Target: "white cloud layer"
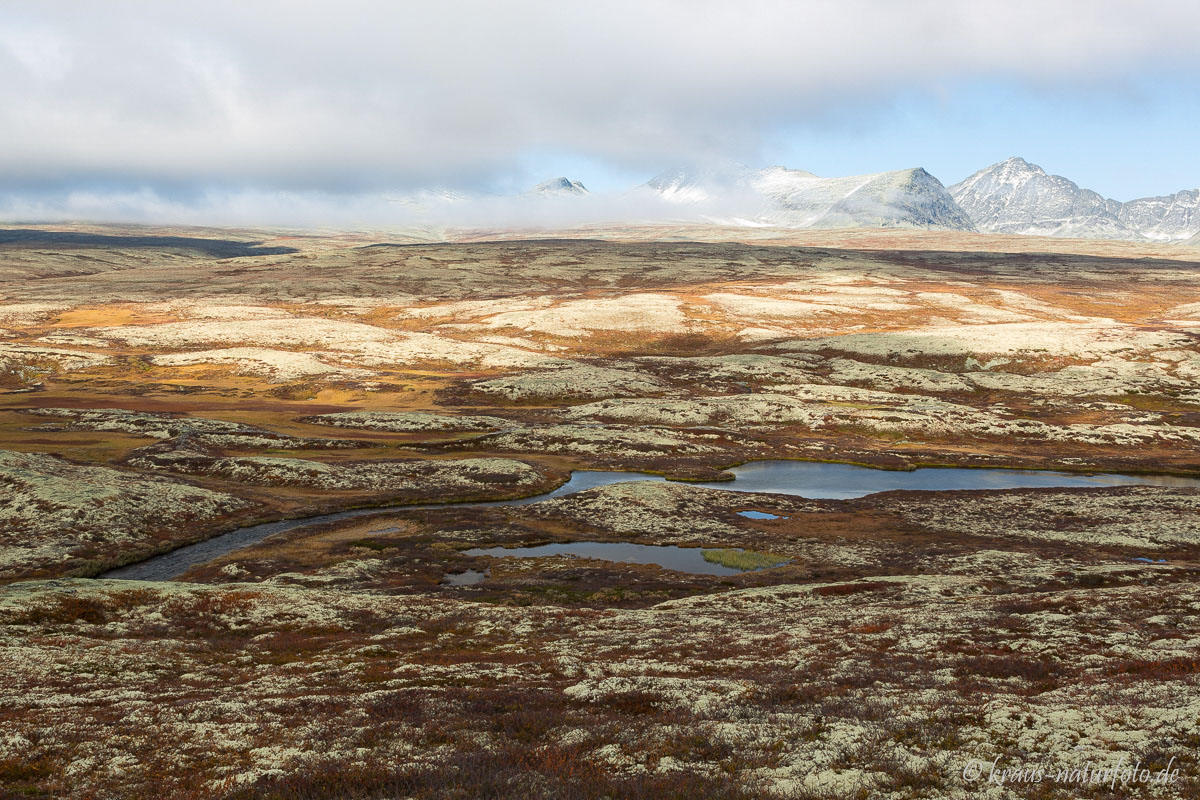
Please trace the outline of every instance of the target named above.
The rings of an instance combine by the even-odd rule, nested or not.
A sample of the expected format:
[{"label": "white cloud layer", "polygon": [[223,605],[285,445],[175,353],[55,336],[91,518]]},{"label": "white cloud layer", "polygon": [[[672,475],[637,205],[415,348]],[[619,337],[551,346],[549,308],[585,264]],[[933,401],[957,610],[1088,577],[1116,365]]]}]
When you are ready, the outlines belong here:
[{"label": "white cloud layer", "polygon": [[480,189],[510,179],[531,152],[565,152],[649,174],[672,164],[734,159],[753,163],[765,138],[786,126],[815,125],[903,89],[935,90],[962,80],[1000,78],[1053,87],[1117,83],[1136,70],[1196,71],[1200,3],[1110,0],[843,0],[788,2],[690,0],[365,2],[209,0],[203,3],[121,0],[105,3],[8,0],[0,9],[0,184],[10,196],[9,210],[88,205],[83,186],[109,193],[129,207],[155,211],[225,202],[306,204],[365,203],[383,193],[435,185]]},{"label": "white cloud layer", "polygon": [[135,190],[72,190],[34,194],[0,194],[0,219],[11,222],[112,221],[191,225],[232,226],[246,225],[356,229],[373,228],[408,228],[437,236],[449,228],[560,228],[602,223],[711,221],[724,219],[732,208],[757,208],[763,199],[731,193],[719,202],[691,205],[672,204],[643,189],[577,197],[542,197],[529,193],[507,195],[418,191],[406,194],[373,191],[342,193],[257,189],[210,190],[175,199],[147,187]]}]

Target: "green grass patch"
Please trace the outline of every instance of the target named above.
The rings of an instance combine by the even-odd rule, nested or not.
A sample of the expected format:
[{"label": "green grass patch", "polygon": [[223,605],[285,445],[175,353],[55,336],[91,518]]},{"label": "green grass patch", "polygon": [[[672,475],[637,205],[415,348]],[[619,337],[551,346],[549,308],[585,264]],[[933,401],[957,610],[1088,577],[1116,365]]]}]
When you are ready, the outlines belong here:
[{"label": "green grass patch", "polygon": [[787,557],[776,554],[759,552],[747,550],[721,549],[710,549],[701,551],[705,561],[737,569],[748,570],[777,566],[788,561]]}]

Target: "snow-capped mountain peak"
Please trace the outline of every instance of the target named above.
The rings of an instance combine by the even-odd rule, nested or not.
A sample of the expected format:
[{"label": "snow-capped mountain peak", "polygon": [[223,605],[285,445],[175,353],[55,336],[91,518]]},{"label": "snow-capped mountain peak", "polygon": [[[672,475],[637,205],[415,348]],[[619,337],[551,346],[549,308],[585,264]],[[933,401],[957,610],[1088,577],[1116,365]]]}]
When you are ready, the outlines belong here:
[{"label": "snow-capped mountain peak", "polygon": [[589,193],[585,186],[580,182],[561,176],[539,183],[530,190],[530,194],[549,195],[584,195]]}]

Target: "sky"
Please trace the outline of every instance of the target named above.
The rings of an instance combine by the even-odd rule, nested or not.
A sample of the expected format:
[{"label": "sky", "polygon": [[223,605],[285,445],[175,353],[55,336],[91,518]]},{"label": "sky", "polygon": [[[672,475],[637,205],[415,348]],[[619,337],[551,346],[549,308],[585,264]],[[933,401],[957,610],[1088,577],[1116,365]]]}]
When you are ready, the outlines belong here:
[{"label": "sky", "polygon": [[335,224],[389,221],[415,191],[513,193],[561,173],[599,192],[619,193],[675,166],[783,165],[833,177],[921,166],[948,184],[1015,154],[1118,201],[1200,187],[1200,3],[1162,0],[829,0],[783,2],[688,0],[367,2],[363,0],[208,0],[204,4],[130,0],[7,0],[0,7],[0,220],[73,218],[179,222]]}]

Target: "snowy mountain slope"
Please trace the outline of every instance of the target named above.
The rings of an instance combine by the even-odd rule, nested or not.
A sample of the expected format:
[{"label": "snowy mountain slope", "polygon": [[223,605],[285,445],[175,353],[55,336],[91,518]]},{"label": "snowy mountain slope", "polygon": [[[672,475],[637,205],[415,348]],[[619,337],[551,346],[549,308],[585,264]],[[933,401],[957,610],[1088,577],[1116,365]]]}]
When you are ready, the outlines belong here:
[{"label": "snowy mountain slope", "polygon": [[972,222],[939,181],[921,168],[863,176],[825,179],[806,173],[778,168],[770,168],[760,172],[753,185],[765,194],[774,198],[785,211],[785,221],[816,227],[852,227],[856,226],[938,228],[958,230],[974,230]]},{"label": "snowy mountain slope", "polygon": [[1176,240],[1200,234],[1200,190],[1184,190],[1172,195],[1137,199],[1121,204],[1119,217],[1125,225],[1149,239]]},{"label": "snowy mountain slope", "polygon": [[643,188],[651,190],[661,199],[671,203],[684,204],[696,204],[711,203],[731,194],[744,194],[747,190],[747,185],[752,172],[741,167],[728,169],[710,169],[694,170],[683,168],[677,168],[659,174],[646,183]]},{"label": "snowy mountain slope", "polygon": [[1200,232],[1200,191],[1184,191],[1168,197],[1146,198],[1120,203],[1083,188],[1064,177],[1050,174],[1021,158],[1013,157],[984,169],[949,187],[950,194],[969,215],[979,230],[988,232],[1112,239],[1149,239],[1179,241]]},{"label": "snowy mountain slope", "polygon": [[841,178],[823,178],[804,171],[771,166],[762,170],[736,169],[723,172],[675,170],[658,176],[646,185],[666,202],[696,206],[697,212],[714,221],[792,227],[899,227],[974,230],[970,218],[954,201],[942,184],[922,168]]}]

